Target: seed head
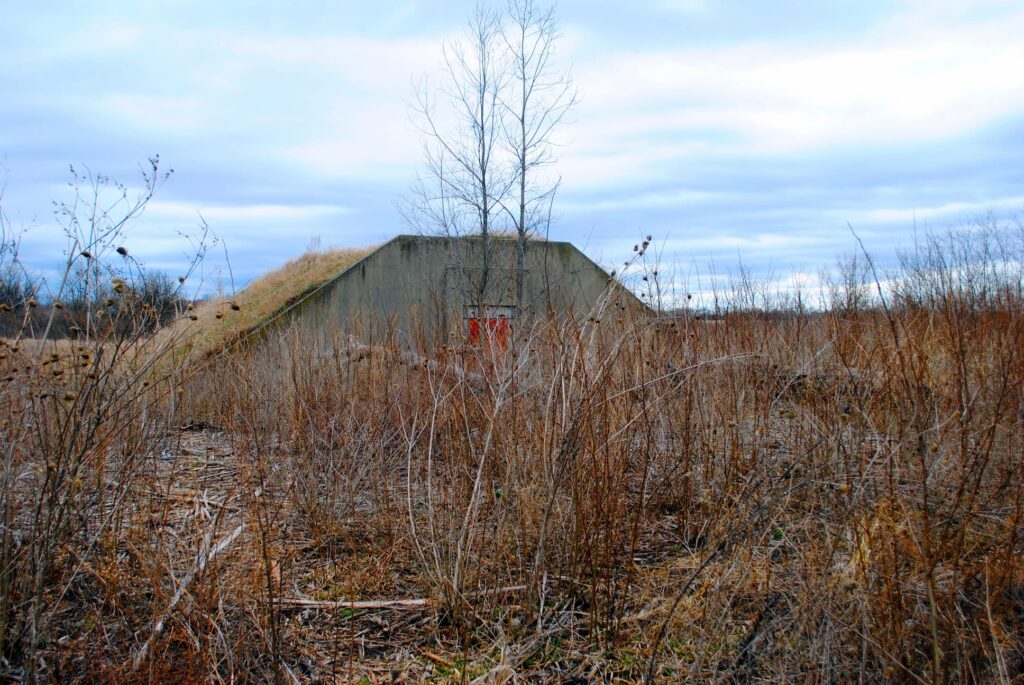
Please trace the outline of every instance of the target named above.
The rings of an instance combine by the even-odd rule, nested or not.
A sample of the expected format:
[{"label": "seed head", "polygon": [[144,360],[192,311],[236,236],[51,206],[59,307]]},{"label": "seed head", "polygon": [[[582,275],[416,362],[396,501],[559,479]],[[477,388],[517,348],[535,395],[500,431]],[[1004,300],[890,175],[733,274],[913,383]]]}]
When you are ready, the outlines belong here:
[{"label": "seed head", "polygon": [[127,257],[128,253],[127,249],[123,246],[119,246],[116,250],[117,253],[123,257]]}]

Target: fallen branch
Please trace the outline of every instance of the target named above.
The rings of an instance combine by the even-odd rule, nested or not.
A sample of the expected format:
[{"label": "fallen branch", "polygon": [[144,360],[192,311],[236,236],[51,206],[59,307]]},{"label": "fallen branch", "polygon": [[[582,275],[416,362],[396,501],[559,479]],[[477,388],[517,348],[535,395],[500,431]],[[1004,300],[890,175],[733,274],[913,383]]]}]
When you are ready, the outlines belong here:
[{"label": "fallen branch", "polygon": [[382,600],[352,601],[322,601],[297,598],[282,598],[279,603],[280,609],[302,609],[306,608],[325,609],[378,609],[401,608],[416,608],[428,606],[431,600],[426,598],[412,599]]},{"label": "fallen branch", "polygon": [[[282,610],[292,609],[293,610],[310,608],[319,609],[348,609],[352,610],[369,609],[388,609],[421,608],[430,606],[437,601],[429,598],[349,601],[344,600],[330,601],[322,601],[299,598],[282,598],[279,605]],[[526,589],[525,584],[475,592],[462,595],[466,599],[521,591]]]},{"label": "fallen branch", "polygon": [[162,631],[167,619],[176,605],[184,595],[185,591],[197,576],[201,575],[209,563],[220,553],[229,547],[241,534],[245,527],[244,523],[236,527],[230,534],[211,549],[208,553],[204,553],[212,540],[212,529],[208,532],[200,552],[197,557],[195,566],[192,571],[182,582],[159,620],[155,622],[152,633],[133,660],[133,670],[138,668],[146,656],[153,641]]}]

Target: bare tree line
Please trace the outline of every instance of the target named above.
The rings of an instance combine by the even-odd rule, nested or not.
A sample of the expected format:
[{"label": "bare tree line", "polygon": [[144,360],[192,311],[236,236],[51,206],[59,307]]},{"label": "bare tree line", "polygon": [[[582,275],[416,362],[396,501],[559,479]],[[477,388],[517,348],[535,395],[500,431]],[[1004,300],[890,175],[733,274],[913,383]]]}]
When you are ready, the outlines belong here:
[{"label": "bare tree line", "polygon": [[[163,271],[147,269],[131,255],[125,245],[126,229],[144,210],[151,198],[172,172],[158,172],[159,159],[155,157],[141,171],[143,189],[136,197],[130,196],[127,186],[88,169],[80,170],[70,167],[72,193],[70,199],[54,203],[54,217],[66,240],[62,259],[56,261],[56,270],[48,276],[25,264],[20,255],[21,232],[13,227],[4,212],[3,190],[0,186],[0,336],[10,338],[23,337],[41,339],[105,335],[114,327],[134,327],[135,323],[111,314],[115,303],[129,300],[146,314],[147,328],[151,332],[170,321],[187,307],[190,299],[183,290],[184,277],[173,278]],[[209,230],[203,225],[204,241]]]}]

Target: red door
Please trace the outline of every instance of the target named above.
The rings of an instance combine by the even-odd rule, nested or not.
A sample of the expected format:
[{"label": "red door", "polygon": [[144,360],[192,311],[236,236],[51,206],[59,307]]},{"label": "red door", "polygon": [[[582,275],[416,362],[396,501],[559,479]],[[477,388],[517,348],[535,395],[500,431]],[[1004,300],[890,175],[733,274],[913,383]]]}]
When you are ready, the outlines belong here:
[{"label": "red door", "polygon": [[486,344],[493,349],[504,350],[508,349],[511,328],[509,318],[468,318],[468,328],[470,344],[476,346]]}]

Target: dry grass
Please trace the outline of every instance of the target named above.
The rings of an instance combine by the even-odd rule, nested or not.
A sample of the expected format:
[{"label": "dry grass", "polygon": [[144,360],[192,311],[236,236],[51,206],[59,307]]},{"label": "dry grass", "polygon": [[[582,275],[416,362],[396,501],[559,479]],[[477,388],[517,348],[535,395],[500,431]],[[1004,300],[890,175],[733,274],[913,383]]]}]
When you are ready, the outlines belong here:
[{"label": "dry grass", "polygon": [[994,249],[984,236],[968,236],[962,245],[929,244],[892,275],[884,303],[856,269],[838,274],[824,310],[730,308],[711,323],[690,317],[617,323],[608,311],[587,312],[576,320],[519,325],[512,353],[493,355],[485,349],[417,353],[394,344],[354,345],[344,330],[329,342],[286,327],[200,367],[175,366],[155,380],[129,352],[139,346],[112,343],[56,376],[8,349],[0,365],[12,378],[0,388],[3,443],[0,603],[5,667],[11,675],[38,680],[356,682],[847,682],[1021,682],[1024,677],[1024,476],[1020,463],[1024,434],[1024,244]]},{"label": "dry grass", "polygon": [[196,304],[194,310],[186,311],[169,331],[161,335],[186,338],[190,355],[204,357],[265,326],[289,307],[304,299],[340,273],[372,252],[374,247],[355,249],[336,249],[308,252],[288,262],[283,266],[253,281],[233,297],[223,297]]}]

